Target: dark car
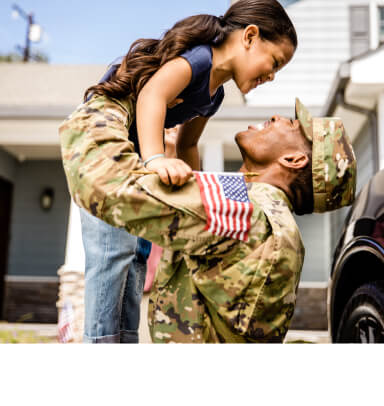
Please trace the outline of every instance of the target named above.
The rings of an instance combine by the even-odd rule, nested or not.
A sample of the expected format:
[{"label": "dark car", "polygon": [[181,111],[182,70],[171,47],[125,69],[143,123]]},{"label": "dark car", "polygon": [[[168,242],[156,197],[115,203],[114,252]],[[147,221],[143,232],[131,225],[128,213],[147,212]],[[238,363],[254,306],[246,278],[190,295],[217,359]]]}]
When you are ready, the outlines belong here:
[{"label": "dark car", "polygon": [[346,218],[341,236],[334,254],[331,275],[331,279],[328,291],[328,312],[329,328],[333,342],[350,343],[384,343],[384,169],[372,176],[368,184],[363,187]]}]

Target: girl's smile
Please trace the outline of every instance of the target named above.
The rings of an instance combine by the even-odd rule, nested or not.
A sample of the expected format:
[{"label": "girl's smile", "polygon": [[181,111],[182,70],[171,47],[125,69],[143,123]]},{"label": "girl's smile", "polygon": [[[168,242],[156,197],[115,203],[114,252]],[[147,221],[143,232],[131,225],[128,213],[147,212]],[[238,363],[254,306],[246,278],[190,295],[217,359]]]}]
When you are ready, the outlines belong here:
[{"label": "girl's smile", "polygon": [[295,51],[295,47],[290,40],[284,37],[276,42],[269,41],[261,38],[259,32],[259,28],[255,25],[250,25],[245,28],[233,31],[228,37],[227,43],[220,47],[212,47],[213,56],[210,83],[210,90],[213,94],[216,89],[228,80],[233,79],[240,91],[245,94],[269,81],[273,81],[277,72],[285,66],[292,58]]},{"label": "girl's smile", "polygon": [[251,90],[269,81],[273,81],[276,73],[290,61],[295,51],[294,47],[290,41],[284,38],[277,42],[273,42],[260,38],[258,26],[251,25],[243,30],[239,30],[234,36],[234,42],[238,48],[241,43],[240,51],[237,52],[232,62],[233,74],[233,78],[237,86],[244,95]]},{"label": "girl's smile", "polygon": [[[239,83],[239,88],[244,94],[257,87],[269,81],[273,81],[277,72],[287,64],[293,56],[294,50],[291,44],[287,41],[282,41],[278,44],[258,39],[261,43],[255,43],[252,50],[249,51],[247,57],[248,62],[245,66],[244,73],[240,72],[239,76],[243,81],[243,83]],[[253,79],[255,74],[257,79]],[[251,80],[247,79],[251,75]]]}]

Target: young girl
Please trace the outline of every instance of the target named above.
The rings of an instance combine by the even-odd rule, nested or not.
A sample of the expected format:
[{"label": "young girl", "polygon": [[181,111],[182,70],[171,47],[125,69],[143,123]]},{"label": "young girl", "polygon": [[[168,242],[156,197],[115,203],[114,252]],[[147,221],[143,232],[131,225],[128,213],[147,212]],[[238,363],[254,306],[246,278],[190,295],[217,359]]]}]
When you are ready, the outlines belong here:
[{"label": "young girl", "polygon": [[[191,177],[192,171],[201,169],[197,143],[208,120],[219,108],[224,96],[223,84],[232,78],[243,95],[265,82],[274,80],[276,72],[290,61],[297,46],[297,39],[294,27],[282,6],[275,0],[240,0],[231,6],[224,16],[198,15],[187,18],[175,24],[160,40],[146,39],[137,40],[119,65],[112,67],[106,81],[89,88],[85,94],[89,120],[97,120],[92,115],[99,115],[97,100],[102,97],[112,106],[128,108],[127,132],[121,143],[133,142],[135,150],[141,155],[145,168],[157,172],[163,183],[181,186]],[[86,306],[85,341],[92,342],[124,341],[123,336],[128,337],[130,342],[138,340],[133,327],[124,327],[127,316],[123,316],[124,307],[133,291],[126,282],[127,268],[131,260],[119,265],[128,245],[136,247],[137,241],[133,243],[122,240],[122,233],[131,238],[125,231],[113,228],[83,212],[82,217],[84,245],[87,257],[93,255],[86,265]],[[163,130],[181,124],[176,142],[177,158],[165,158]],[[97,239],[102,227],[108,227],[108,245]],[[111,282],[112,275],[119,275],[117,284]],[[116,155],[114,166],[119,165],[120,155]],[[102,143],[96,143],[92,148],[101,148]],[[93,304],[91,315],[87,300]],[[115,320],[115,324],[105,322],[109,318]],[[69,120],[76,121],[76,111]],[[107,109],[102,112],[108,121]],[[92,253],[87,252],[87,247],[93,247]],[[100,326],[111,324],[109,329]],[[112,311],[111,301],[116,303]],[[108,177],[108,171],[103,176]]]}]

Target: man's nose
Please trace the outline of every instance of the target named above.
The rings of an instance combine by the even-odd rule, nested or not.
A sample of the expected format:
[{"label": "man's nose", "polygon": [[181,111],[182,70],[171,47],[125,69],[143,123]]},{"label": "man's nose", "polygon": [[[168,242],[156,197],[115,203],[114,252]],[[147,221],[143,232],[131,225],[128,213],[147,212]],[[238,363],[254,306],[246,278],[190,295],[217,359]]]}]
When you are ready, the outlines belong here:
[{"label": "man's nose", "polygon": [[273,81],[275,77],[275,73],[273,72],[272,72],[268,75],[267,80],[269,81]]},{"label": "man's nose", "polygon": [[271,121],[274,122],[276,122],[280,120],[281,118],[280,116],[276,114],[277,115],[273,115],[271,118]]}]

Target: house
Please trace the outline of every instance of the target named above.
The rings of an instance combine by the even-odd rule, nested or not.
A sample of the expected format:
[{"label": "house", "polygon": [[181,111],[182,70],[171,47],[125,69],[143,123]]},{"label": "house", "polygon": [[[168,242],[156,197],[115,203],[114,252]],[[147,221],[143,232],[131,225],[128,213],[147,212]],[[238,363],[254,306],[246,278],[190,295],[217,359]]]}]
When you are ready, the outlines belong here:
[{"label": "house", "polygon": [[[57,127],[82,99],[83,89],[97,80],[105,70],[105,66],[53,66],[45,64],[0,64],[0,86],[2,90],[0,97],[0,190],[3,210],[1,210],[2,236],[0,247],[1,266],[0,271],[0,302],[2,306],[0,318],[10,321],[33,321],[55,322],[57,318],[56,304],[58,285],[57,271],[64,262],[70,203],[66,182],[61,162]],[[53,202],[51,209],[45,209],[47,199]]]},{"label": "house", "polygon": [[[350,59],[341,64],[336,76],[327,102],[324,108],[324,114],[331,115],[336,115],[342,118],[345,126],[353,142],[358,165],[357,180],[357,187],[358,191],[365,185],[373,174],[384,167],[384,76],[382,70],[384,63],[384,44],[376,49],[371,50]],[[338,232],[347,212],[344,210],[332,214],[332,227]],[[333,237],[338,233],[334,232]]]},{"label": "house", "polygon": [[[70,201],[61,162],[57,128],[62,121],[81,101],[84,90],[99,80],[107,67],[99,65],[81,65],[75,66],[32,64],[0,64],[0,178],[2,237],[0,245],[0,318],[12,321],[56,322],[57,318],[56,304],[59,284],[57,270],[82,271],[84,266],[78,210]],[[299,38],[299,46],[292,62],[278,74],[276,81],[261,87],[244,98],[232,82],[225,86],[226,96],[224,104],[207,126],[199,146],[204,170],[237,170],[240,164],[241,156],[233,141],[234,134],[252,123],[262,122],[276,113],[286,116],[294,116],[294,98],[298,95],[314,114],[341,114],[351,135],[357,130],[354,140],[359,166],[359,187],[373,170],[373,154],[379,151],[383,160],[383,146],[370,141],[383,138],[381,123],[377,132],[371,130],[375,115],[367,112],[376,106],[376,117],[383,116],[383,103],[378,83],[362,82],[364,73],[357,79],[358,66],[377,64],[376,78],[365,70],[366,79],[378,80],[382,48],[376,49],[380,41],[379,29],[383,17],[381,2],[364,0],[301,0],[288,6],[287,11],[296,26]],[[334,245],[345,210],[331,214],[297,217],[306,248],[306,256],[299,291],[298,301],[292,327],[326,329],[326,289]],[[360,106],[358,110],[346,109],[346,103]],[[371,104],[360,103],[369,93]],[[362,120],[359,128],[354,120]],[[356,56],[372,49],[361,57]],[[358,103],[352,99],[357,95]]]}]

